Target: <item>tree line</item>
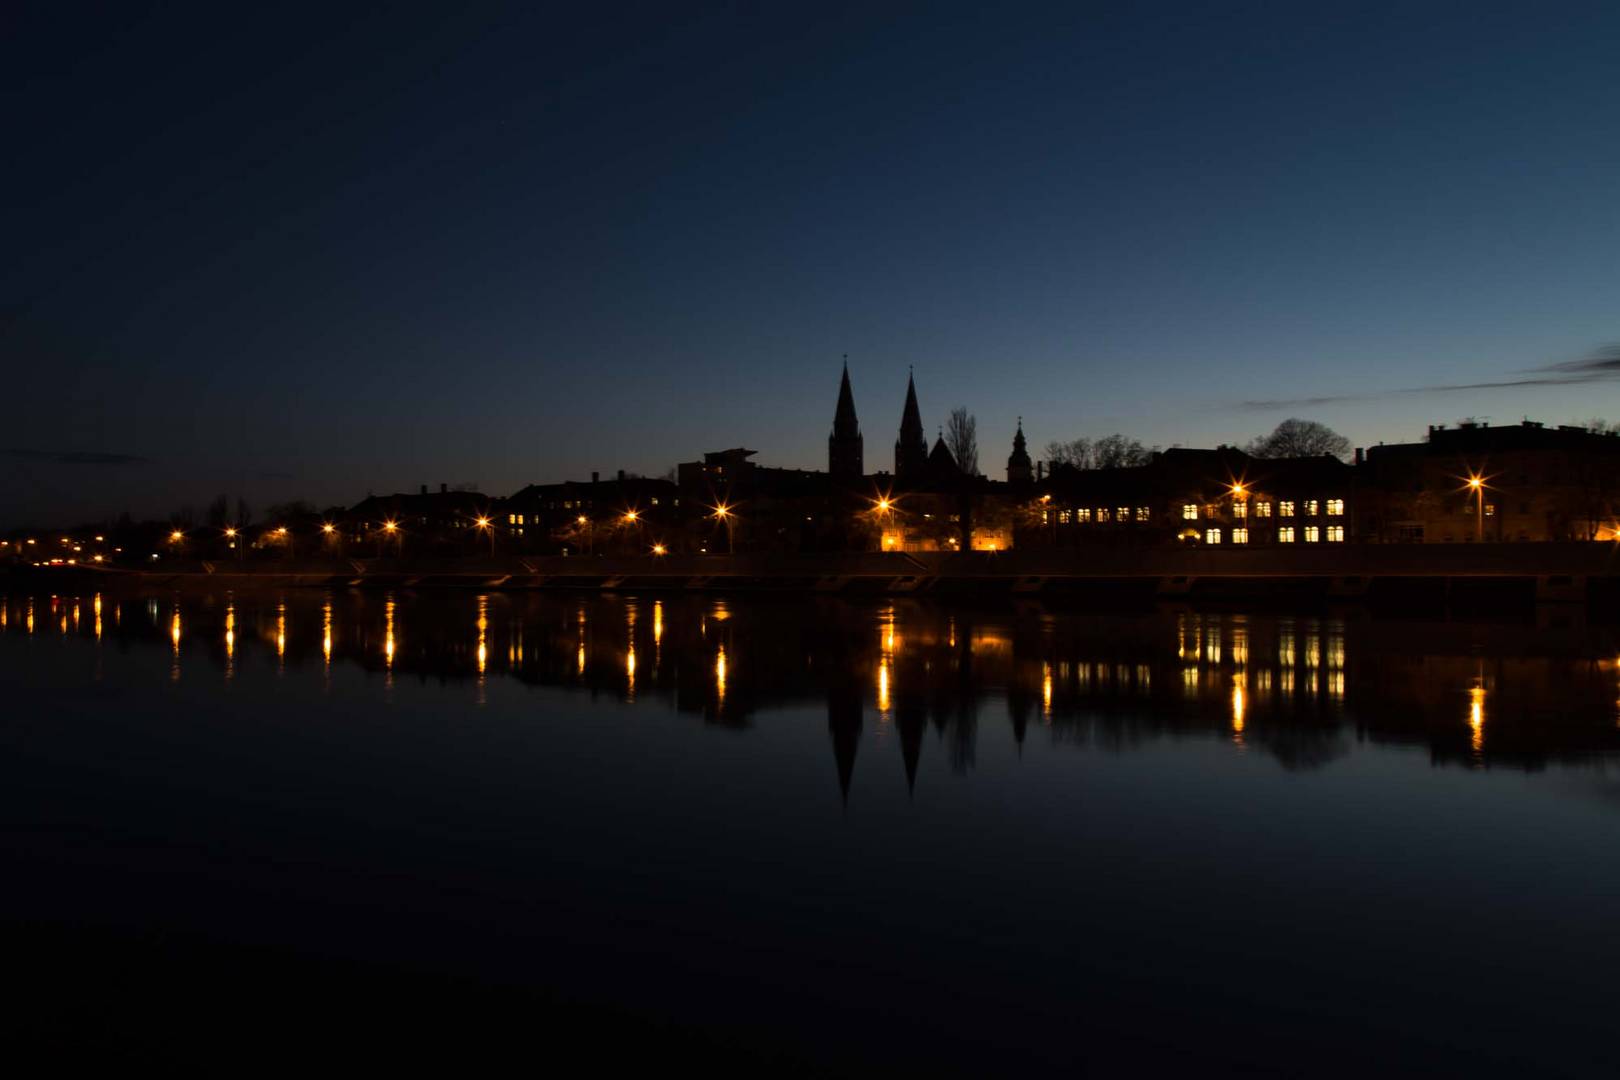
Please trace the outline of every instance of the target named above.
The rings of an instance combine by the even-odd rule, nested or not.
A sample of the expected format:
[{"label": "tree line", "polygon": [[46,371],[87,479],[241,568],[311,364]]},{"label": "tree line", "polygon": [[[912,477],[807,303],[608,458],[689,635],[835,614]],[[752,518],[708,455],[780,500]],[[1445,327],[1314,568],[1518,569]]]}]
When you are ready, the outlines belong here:
[{"label": "tree line", "polygon": [[[1050,468],[1069,467],[1083,470],[1127,467],[1147,464],[1160,449],[1119,432],[1098,438],[1081,438],[1048,442],[1044,452]],[[1291,418],[1282,422],[1270,433],[1252,439],[1241,448],[1252,457],[1269,459],[1292,457],[1327,456],[1345,459],[1351,451],[1350,440],[1320,422]]]}]

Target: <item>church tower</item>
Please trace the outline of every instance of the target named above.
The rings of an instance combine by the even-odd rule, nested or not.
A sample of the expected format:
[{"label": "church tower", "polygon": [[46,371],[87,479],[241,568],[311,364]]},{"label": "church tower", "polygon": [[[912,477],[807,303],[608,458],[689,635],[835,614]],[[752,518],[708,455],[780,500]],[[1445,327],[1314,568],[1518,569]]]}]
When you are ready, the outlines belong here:
[{"label": "church tower", "polygon": [[921,420],[914,384],[914,377],[908,375],[908,388],[899,433],[899,438],[895,445],[895,477],[902,481],[919,476],[925,471],[928,459],[928,447]]},{"label": "church tower", "polygon": [[858,423],[848,371],[846,357],[832,431],[828,443],[828,471],[833,477],[848,480],[859,480],[864,474],[863,440]]},{"label": "church tower", "polygon": [[1019,417],[1018,425],[1013,442],[1013,450],[1007,461],[1007,482],[1013,485],[1029,485],[1033,480],[1033,465],[1027,450],[1026,440],[1021,425],[1021,417]]}]

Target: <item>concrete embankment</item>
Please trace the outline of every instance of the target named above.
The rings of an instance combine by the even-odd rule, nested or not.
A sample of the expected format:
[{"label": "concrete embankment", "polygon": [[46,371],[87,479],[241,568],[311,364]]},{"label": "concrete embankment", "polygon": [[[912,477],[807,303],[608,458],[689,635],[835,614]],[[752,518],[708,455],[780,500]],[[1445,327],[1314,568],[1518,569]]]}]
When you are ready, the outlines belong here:
[{"label": "concrete embankment", "polygon": [[1562,544],[1316,545],[1292,548],[1094,549],[1026,550],[992,553],[759,554],[682,556],[512,557],[451,559],[327,559],[246,563],[172,562],[135,569],[55,568],[25,571],[43,580],[62,581],[66,575],[123,580],[143,587],[206,588],[298,587],[774,591],[797,591],[834,595],[1004,595],[1055,599],[1352,600],[1428,606],[1516,605],[1543,602],[1615,606],[1620,600],[1620,549],[1609,543]]}]

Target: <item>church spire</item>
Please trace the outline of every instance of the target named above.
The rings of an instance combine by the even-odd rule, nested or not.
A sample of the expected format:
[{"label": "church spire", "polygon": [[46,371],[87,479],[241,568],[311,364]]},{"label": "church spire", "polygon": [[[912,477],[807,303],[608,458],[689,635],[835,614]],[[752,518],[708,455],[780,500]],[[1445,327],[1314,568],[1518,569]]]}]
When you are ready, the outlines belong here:
[{"label": "church spire", "polygon": [[895,449],[895,473],[897,478],[904,479],[916,475],[926,466],[928,450],[916,394],[913,374],[908,376],[908,385],[899,434]]},{"label": "church spire", "polygon": [[1007,461],[1007,479],[1010,484],[1029,484],[1033,479],[1033,465],[1027,450],[1026,440],[1022,428],[1020,415],[1013,443],[1013,450]]},{"label": "church spire", "polygon": [[848,370],[846,353],[833,425],[828,446],[830,475],[847,479],[859,479],[864,473],[864,457],[863,442],[856,413]]}]

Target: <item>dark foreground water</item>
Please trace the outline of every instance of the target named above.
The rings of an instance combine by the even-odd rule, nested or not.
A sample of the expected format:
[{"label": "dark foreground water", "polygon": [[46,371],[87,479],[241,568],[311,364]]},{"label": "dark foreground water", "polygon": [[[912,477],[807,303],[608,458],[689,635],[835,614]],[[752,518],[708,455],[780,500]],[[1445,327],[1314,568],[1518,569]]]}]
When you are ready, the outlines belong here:
[{"label": "dark foreground water", "polygon": [[1108,616],[820,599],[290,592],[284,595],[10,595],[0,610],[0,813],[6,1045],[81,1057],[132,1056],[212,1068],[401,1064],[702,1068],[705,1072],[1268,1071],[1291,1074],[1606,1075],[1620,1067],[1620,727],[1620,642],[1576,619],[1460,624],[1174,612]]}]

